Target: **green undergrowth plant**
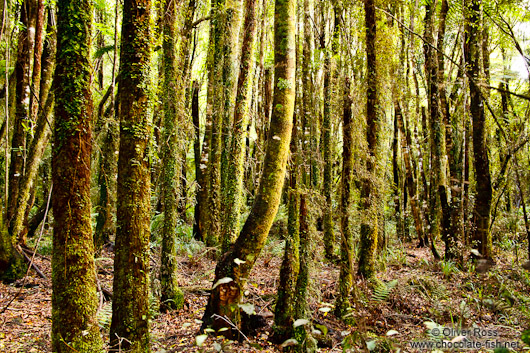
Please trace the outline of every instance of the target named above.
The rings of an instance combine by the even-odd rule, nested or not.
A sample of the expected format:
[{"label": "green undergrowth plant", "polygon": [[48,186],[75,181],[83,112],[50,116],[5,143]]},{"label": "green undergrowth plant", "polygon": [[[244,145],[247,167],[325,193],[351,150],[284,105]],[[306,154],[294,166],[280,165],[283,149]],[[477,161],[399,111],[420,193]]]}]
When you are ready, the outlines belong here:
[{"label": "green undergrowth plant", "polygon": [[444,260],[446,261],[440,261],[440,267],[443,275],[446,279],[450,279],[453,275],[453,274],[457,274],[461,272],[453,261],[449,260]]},{"label": "green undergrowth plant", "polygon": [[383,303],[387,301],[391,292],[398,283],[397,279],[388,282],[384,282],[378,279],[374,279],[373,290],[371,298],[371,301],[377,303]]}]

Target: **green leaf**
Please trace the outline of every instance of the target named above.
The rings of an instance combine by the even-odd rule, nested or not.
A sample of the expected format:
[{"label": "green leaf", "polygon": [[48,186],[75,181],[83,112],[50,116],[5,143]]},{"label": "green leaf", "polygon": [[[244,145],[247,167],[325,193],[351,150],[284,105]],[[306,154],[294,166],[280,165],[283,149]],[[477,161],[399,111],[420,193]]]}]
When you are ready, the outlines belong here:
[{"label": "green leaf", "polygon": [[254,315],[255,313],[255,308],[253,304],[249,303],[243,303],[245,304],[241,304],[237,305],[247,314],[250,315]]},{"label": "green leaf", "polygon": [[530,329],[523,331],[522,334],[521,339],[525,344],[530,345]]},{"label": "green leaf", "polygon": [[224,284],[229,283],[233,281],[233,279],[229,277],[225,277],[220,279],[213,285],[212,289],[214,289],[218,286],[222,284]]},{"label": "green leaf", "polygon": [[386,334],[386,336],[390,336],[399,334],[399,332],[395,330],[389,330]]},{"label": "green leaf", "polygon": [[309,323],[309,320],[305,319],[297,319],[293,324],[293,326],[294,328],[305,325]]},{"label": "green leaf", "polygon": [[236,265],[240,265],[244,263],[245,263],[247,262],[238,258],[237,258],[233,260]]},{"label": "green leaf", "polygon": [[377,341],[375,340],[371,340],[366,343],[367,348],[369,351],[373,351],[376,347]]},{"label": "green leaf", "polygon": [[296,339],[292,338],[285,341],[281,344],[281,347],[284,348],[289,346],[293,346],[298,344],[298,341]]},{"label": "green leaf", "polygon": [[503,347],[499,347],[501,348],[496,348],[494,349],[494,353],[508,353],[510,352],[507,348]]},{"label": "green leaf", "polygon": [[200,335],[196,336],[196,345],[199,347],[201,347],[204,343],[208,336],[207,334],[202,334],[204,335]]},{"label": "green leaf", "polygon": [[319,329],[322,333],[322,335],[326,336],[328,332],[328,328],[324,325],[319,324],[315,324],[315,328]]}]

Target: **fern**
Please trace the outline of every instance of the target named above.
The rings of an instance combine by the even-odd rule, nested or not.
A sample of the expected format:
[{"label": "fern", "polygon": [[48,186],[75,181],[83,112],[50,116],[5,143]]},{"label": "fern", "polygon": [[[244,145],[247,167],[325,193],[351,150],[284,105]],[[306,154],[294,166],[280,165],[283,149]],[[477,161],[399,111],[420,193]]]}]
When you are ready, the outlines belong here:
[{"label": "fern", "polygon": [[109,303],[104,304],[102,308],[97,312],[97,316],[98,326],[99,326],[101,330],[108,330],[110,327],[112,315],[112,306],[111,302],[107,302]]},{"label": "fern", "polygon": [[376,281],[371,299],[372,301],[380,303],[385,302],[387,301],[389,296],[391,292],[397,284],[398,280],[397,279],[386,283],[379,280]]}]

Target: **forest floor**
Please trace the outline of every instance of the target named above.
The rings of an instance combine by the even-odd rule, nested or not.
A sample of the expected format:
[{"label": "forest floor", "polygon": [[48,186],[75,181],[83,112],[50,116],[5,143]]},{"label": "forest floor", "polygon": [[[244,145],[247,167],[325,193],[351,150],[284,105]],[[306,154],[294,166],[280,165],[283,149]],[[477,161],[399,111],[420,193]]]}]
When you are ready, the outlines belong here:
[{"label": "forest floor", "polygon": [[[420,349],[411,345],[424,343],[436,345],[444,351],[493,352],[492,344],[513,346],[515,352],[530,351],[521,338],[522,332],[530,327],[530,273],[519,266],[527,259],[516,258],[512,251],[498,252],[496,265],[484,273],[471,262],[459,267],[450,262],[434,262],[430,250],[415,247],[412,243],[403,244],[397,243],[380,253],[378,278],[370,282],[357,280],[352,292],[352,312],[347,325],[333,316],[332,311],[339,271],[337,266],[317,257],[313,269],[308,301],[314,329],[323,333],[320,352],[398,352],[434,352],[436,347]],[[179,311],[161,314],[156,312],[156,304],[153,300],[152,341],[153,352],[280,352],[281,348],[268,342],[273,320],[273,309],[284,242],[273,236],[268,242],[251,274],[244,301],[253,304],[255,311],[266,319],[267,324],[245,342],[239,343],[210,335],[201,347],[197,347],[196,341],[216,263],[208,258],[202,245],[193,241],[181,244],[179,258],[179,281],[185,294],[185,307]],[[35,263],[46,278],[41,277],[32,270],[27,278],[10,285],[0,284],[0,352],[51,352],[51,263],[48,249],[35,257]],[[106,293],[112,292],[112,252],[106,251],[96,261],[98,269],[98,286]],[[108,296],[101,297],[98,319],[104,338],[107,342],[111,315],[111,305]],[[464,345],[468,349],[447,349],[456,344]],[[156,258],[152,265],[156,269]]]}]

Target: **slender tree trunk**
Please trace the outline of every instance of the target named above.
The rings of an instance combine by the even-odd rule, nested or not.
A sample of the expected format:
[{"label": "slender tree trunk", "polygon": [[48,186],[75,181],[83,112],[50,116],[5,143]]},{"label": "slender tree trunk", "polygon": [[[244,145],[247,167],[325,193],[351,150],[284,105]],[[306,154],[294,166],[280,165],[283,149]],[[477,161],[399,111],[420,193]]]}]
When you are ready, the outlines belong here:
[{"label": "slender tree trunk", "polygon": [[473,246],[477,248],[481,255],[486,258],[492,258],[492,241],[489,229],[492,194],[491,179],[489,167],[489,160],[486,142],[486,121],[483,97],[480,90],[480,49],[479,45],[480,11],[480,6],[481,2],[478,0],[466,0],[465,5],[465,39],[464,52],[466,63],[467,76],[469,77],[470,107],[470,114],[472,119],[474,163],[476,186],[476,195],[473,213],[474,223],[475,228],[473,236]]},{"label": "slender tree trunk", "polygon": [[[445,244],[445,259],[461,260],[461,251],[460,243],[463,236],[463,223],[461,209],[461,199],[462,161],[461,145],[456,142],[458,135],[458,129],[453,129],[453,126],[459,126],[459,120],[456,114],[451,117],[445,84],[445,72],[444,63],[445,59],[443,55],[445,34],[446,20],[449,9],[449,4],[447,0],[441,0],[440,23],[438,33],[437,54],[438,52],[438,80],[440,104],[442,118],[445,125],[445,145],[446,149],[445,153],[448,159],[450,192],[451,199],[447,200],[449,196],[445,185],[440,184],[439,189],[440,197],[442,201],[443,222],[443,237]],[[443,202],[444,197],[447,203]]]},{"label": "slender tree trunk", "polygon": [[[401,135],[401,144],[403,152],[403,160],[406,172],[406,185],[410,199],[410,204],[416,232],[419,239],[424,239],[424,229],[421,211],[421,207],[419,203],[419,199],[416,191],[417,187],[416,180],[414,179],[414,175],[410,152],[411,150],[410,141],[407,139],[401,107],[400,107],[399,103],[395,103],[395,107],[396,117]],[[433,251],[436,259],[440,256],[436,256],[437,252]]]},{"label": "slender tree trunk", "polygon": [[363,178],[361,189],[361,203],[364,214],[361,223],[360,239],[359,262],[358,274],[367,278],[373,276],[375,272],[375,255],[377,248],[378,230],[377,191],[375,185],[375,181],[377,173],[377,147],[378,143],[377,90],[376,47],[376,25],[375,0],[365,0],[366,49],[367,57],[367,130],[366,136],[368,147],[368,157],[366,163],[366,167],[369,177]]},{"label": "slender tree trunk", "polygon": [[[111,235],[116,235],[116,224],[114,215],[116,214],[116,201],[117,185],[116,180],[118,159],[116,154],[119,149],[119,126],[118,122],[115,118],[116,100],[115,88],[117,71],[118,51],[118,32],[119,10],[120,4],[117,0],[114,10],[114,51],[112,65],[112,72],[110,85],[106,94],[100,103],[98,111],[98,118],[106,120],[106,130],[100,157],[98,181],[99,187],[98,216],[96,218],[96,227],[94,235],[94,240],[96,247],[96,251],[99,251],[104,244],[110,241]],[[104,111],[105,102],[110,98],[110,103]],[[103,78],[100,83],[103,84]]]},{"label": "slender tree trunk", "polygon": [[243,185],[246,139],[247,126],[249,122],[249,110],[251,95],[254,59],[254,45],[257,28],[256,24],[257,20],[256,15],[256,0],[245,0],[244,3],[246,9],[246,13],[243,28],[244,33],[241,54],[242,52],[234,115],[230,151],[231,158],[229,162],[228,171],[229,178],[227,178],[226,185],[224,216],[225,216],[223,231],[222,248],[223,253],[226,252],[237,237],[239,231],[240,225],[239,221],[243,195]]},{"label": "slender tree trunk", "polygon": [[[394,126],[392,146],[392,166],[393,176],[394,202],[395,214],[396,226],[396,235],[399,239],[403,239],[404,233],[403,220],[402,215],[400,197],[401,193],[400,171],[398,158],[399,154],[398,149],[399,132],[397,112],[397,108],[396,110],[394,120]],[[408,151],[404,151],[404,153],[408,153]]]},{"label": "slender tree trunk", "polygon": [[338,294],[335,305],[335,315],[341,318],[347,313],[350,307],[349,300],[349,295],[353,285],[353,263],[354,259],[353,244],[353,232],[352,225],[350,221],[351,203],[351,197],[353,185],[353,145],[353,130],[354,128],[352,120],[352,99],[350,95],[350,87],[349,80],[347,77],[344,89],[343,124],[343,138],[341,198],[341,221],[340,225],[341,231],[341,248],[340,269],[338,289]]},{"label": "slender tree trunk", "polygon": [[[189,13],[187,5],[183,2],[178,3],[173,0],[166,0],[163,5],[163,51],[164,91],[163,104],[164,108],[163,123],[164,128],[162,143],[162,186],[164,217],[164,223],[162,231],[162,243],[160,277],[161,287],[161,308],[179,309],[183,303],[183,292],[178,288],[177,273],[176,248],[176,232],[178,217],[178,190],[180,175],[179,165],[184,163],[179,157],[185,149],[185,145],[180,143],[179,130],[183,129],[185,101],[185,78],[183,70],[185,63],[185,48],[188,44],[188,38],[185,32],[185,26]],[[180,35],[180,42],[176,43]]]},{"label": "slender tree trunk", "polygon": [[299,137],[297,132],[299,124],[299,119],[295,117],[293,128],[290,151],[289,181],[288,202],[288,219],[287,232],[283,261],[280,269],[279,282],[274,317],[273,337],[272,340],[277,343],[282,343],[293,336],[293,324],[296,319],[295,315],[296,293],[296,287],[300,263],[300,191],[298,187],[300,175],[300,166],[301,158],[298,143]]},{"label": "slender tree trunk", "polygon": [[199,91],[200,89],[198,81],[194,81],[192,85],[191,111],[193,124],[195,133],[194,146],[194,159],[196,180],[197,184],[196,199],[194,213],[193,235],[195,239],[199,241],[203,240],[202,227],[200,227],[202,207],[198,200],[201,189],[201,184],[204,179],[203,170],[201,167],[201,141],[199,107]]},{"label": "slender tree trunk", "polygon": [[[311,316],[309,312],[307,297],[309,282],[310,265],[313,258],[311,254],[311,236],[309,227],[310,219],[307,203],[307,194],[304,193],[300,195],[299,223],[300,225],[300,239],[299,252],[300,258],[299,271],[296,283],[295,294],[296,292],[294,318],[297,319],[305,319],[311,322]],[[311,335],[311,323],[298,326],[294,328],[294,338],[298,343],[294,347],[294,351],[298,353],[312,353],[317,351],[317,342]]]},{"label": "slender tree trunk", "polygon": [[[324,163],[323,170],[323,190],[325,198],[325,205],[323,213],[324,242],[325,250],[325,257],[329,260],[333,259],[334,255],[335,241],[333,214],[333,158],[331,137],[332,135],[332,117],[331,113],[332,101],[332,88],[335,68],[332,62],[332,55],[326,51],[324,62],[324,104],[322,130],[323,135],[322,150],[322,155]],[[333,32],[337,34],[339,26],[335,22]],[[332,43],[332,50],[337,46]],[[334,34],[329,42],[335,39]],[[325,43],[321,43],[321,49],[326,49],[322,46]]]},{"label": "slender tree trunk", "polygon": [[117,227],[114,269],[112,320],[110,332],[111,346],[118,348],[140,353],[149,352],[149,276],[150,202],[151,190],[148,148],[151,135],[150,96],[149,89],[150,83],[151,49],[151,0],[124,0],[121,48],[121,58],[118,91],[118,101],[116,113],[120,121],[120,142],[118,166],[117,205]]},{"label": "slender tree trunk", "polygon": [[[273,111],[270,126],[270,139],[267,144],[267,149],[263,165],[263,172],[259,188],[250,213],[237,240],[232,248],[225,254],[216,267],[215,284],[212,289],[203,319],[203,328],[213,324],[215,329],[228,326],[225,321],[212,317],[214,314],[227,315],[232,322],[239,323],[239,304],[243,287],[250,272],[256,260],[264,245],[280,203],[292,129],[292,119],[294,110],[295,90],[295,31],[296,9],[294,0],[277,0],[275,8],[275,88],[273,103]],[[227,278],[231,279],[227,284],[218,281]]]},{"label": "slender tree trunk", "polygon": [[30,95],[30,117],[31,121],[36,122],[39,110],[39,105],[43,105],[47,102],[40,100],[40,91],[41,69],[43,48],[44,18],[46,6],[45,5],[44,0],[37,0],[35,36],[33,68],[32,81],[32,87]]},{"label": "slender tree trunk", "polygon": [[11,142],[11,154],[9,170],[9,184],[8,207],[6,211],[6,218],[11,232],[13,219],[19,192],[21,179],[24,174],[24,169],[26,146],[26,137],[27,133],[24,126],[30,127],[29,118],[30,82],[31,60],[31,50],[33,46],[32,36],[30,34],[30,29],[35,29],[32,27],[31,14],[31,0],[26,0],[21,4],[20,20],[22,24],[19,33],[17,59],[15,66],[16,88],[16,104],[15,117],[13,127],[13,136]]},{"label": "slender tree trunk", "polygon": [[97,304],[94,251],[92,239],[90,189],[91,178],[90,163],[92,144],[92,108],[90,55],[92,8],[92,2],[88,0],[59,0],[57,4],[58,8],[58,22],[57,68],[54,81],[56,98],[55,113],[56,120],[54,148],[52,160],[52,174],[54,189],[52,196],[52,202],[54,213],[54,223],[52,269],[53,273],[52,282],[52,343],[54,352],[102,352],[102,343],[96,318]]},{"label": "slender tree trunk", "polygon": [[[230,163],[235,159],[239,159],[237,154],[233,154],[232,145],[233,131],[238,128],[234,127],[242,122],[235,122],[234,119],[236,94],[238,94],[239,83],[238,76],[240,66],[238,53],[239,49],[242,6],[244,1],[240,0],[227,1],[227,6],[225,10],[224,26],[221,51],[223,59],[222,78],[220,89],[222,90],[222,97],[223,101],[221,110],[222,118],[220,153],[220,183],[211,184],[221,188],[218,190],[219,200],[212,200],[220,210],[218,217],[212,217],[213,222],[209,225],[214,229],[218,229],[222,251],[228,248],[226,235],[231,232],[225,229],[227,225],[227,221],[230,217],[225,212],[231,211],[229,203],[231,200],[229,193],[233,191],[233,186],[229,186],[230,180],[234,180],[234,171]],[[236,143],[236,145],[242,145],[244,150],[244,137],[241,143]],[[245,34],[249,34],[251,27],[245,29]],[[238,234],[232,234],[233,238],[231,241],[234,241]],[[214,203],[210,203],[210,208],[214,208]],[[246,129],[240,130],[244,134]],[[215,191],[212,196],[218,194]],[[249,88],[253,85],[249,83]]]},{"label": "slender tree trunk", "polygon": [[[39,165],[48,141],[53,123],[54,97],[53,93],[49,93],[51,88],[53,75],[55,67],[56,49],[56,42],[57,40],[53,21],[49,21],[47,30],[48,34],[45,51],[39,50],[42,54],[42,59],[38,59],[39,63],[34,69],[42,70],[42,74],[34,75],[34,87],[36,86],[35,79],[37,75],[39,88],[36,92],[41,93],[39,99],[41,103],[36,105],[38,117],[33,138],[29,150],[25,168],[26,172],[22,178],[19,192],[17,206],[14,214],[12,226],[12,236],[17,239],[24,245],[26,233],[22,233],[24,225],[27,221],[27,215],[32,204],[29,202],[31,193],[37,174]],[[49,18],[54,17],[52,10],[50,10]],[[44,65],[39,64],[42,61]]]}]

